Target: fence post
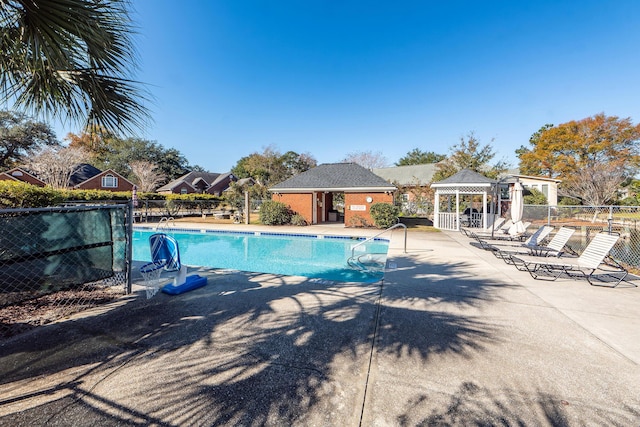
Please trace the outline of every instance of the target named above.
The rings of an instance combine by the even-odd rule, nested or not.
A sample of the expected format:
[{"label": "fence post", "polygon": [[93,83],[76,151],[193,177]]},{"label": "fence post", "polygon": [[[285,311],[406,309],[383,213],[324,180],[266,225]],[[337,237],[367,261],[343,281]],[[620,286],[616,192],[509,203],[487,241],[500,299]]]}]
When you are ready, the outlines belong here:
[{"label": "fence post", "polygon": [[548,205],[548,211],[547,226],[551,226],[551,205]]},{"label": "fence post", "polygon": [[613,213],[613,206],[609,206],[608,225],[608,233],[611,234],[612,234]]},{"label": "fence post", "polygon": [[126,287],[125,292],[127,295],[132,293],[132,241],[133,219],[133,202],[134,201],[130,200],[127,205],[126,213],[126,221],[127,225],[126,230],[126,259],[125,263],[126,271]]}]

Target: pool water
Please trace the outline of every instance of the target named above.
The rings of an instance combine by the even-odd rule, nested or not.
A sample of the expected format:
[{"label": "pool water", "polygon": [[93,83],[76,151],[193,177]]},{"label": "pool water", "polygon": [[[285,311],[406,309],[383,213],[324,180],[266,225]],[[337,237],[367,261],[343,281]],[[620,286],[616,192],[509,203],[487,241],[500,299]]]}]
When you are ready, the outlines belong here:
[{"label": "pool water", "polygon": [[[172,231],[163,231],[172,236],[178,241],[181,261],[185,265],[287,275],[293,275],[337,281],[362,282],[372,282],[382,279],[383,271],[367,272],[351,268],[346,261],[352,256],[352,247],[365,239],[337,236],[295,235],[272,233],[197,231]],[[133,260],[149,262],[151,257],[148,238],[157,231],[136,229],[133,233]],[[355,255],[374,254],[385,263],[388,250],[388,240],[376,239],[357,246]]]}]

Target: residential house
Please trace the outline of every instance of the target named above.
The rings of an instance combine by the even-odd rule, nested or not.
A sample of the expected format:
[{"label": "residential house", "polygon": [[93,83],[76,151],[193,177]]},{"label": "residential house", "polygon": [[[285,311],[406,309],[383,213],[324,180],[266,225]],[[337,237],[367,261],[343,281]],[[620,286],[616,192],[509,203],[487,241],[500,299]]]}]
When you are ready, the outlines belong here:
[{"label": "residential house", "polygon": [[[123,176],[112,170],[102,171],[89,164],[80,164],[70,178],[69,185],[69,189],[93,189],[117,192],[122,191],[132,191],[134,184]],[[37,186],[43,187],[47,184],[34,174],[23,168],[17,167],[1,173],[0,174],[0,180],[12,180],[25,182]]]},{"label": "residential house", "polygon": [[237,179],[231,172],[223,173],[213,173],[192,171],[176,179],[157,189],[156,192],[163,194],[191,194],[193,193],[208,194],[219,196],[229,188],[231,182],[237,181]]},{"label": "residential house", "polygon": [[414,214],[422,214],[427,213],[427,207],[433,203],[433,193],[429,186],[436,170],[436,162],[429,164],[425,164],[380,168],[375,168],[371,171],[381,177],[390,183],[398,186],[398,195],[402,203],[402,211]]},{"label": "residential house", "polygon": [[73,189],[96,190],[101,190],[117,192],[126,191],[132,191],[135,184],[113,170],[109,169],[105,171],[102,171],[89,164],[80,164],[70,178],[69,186]]},{"label": "residential house", "polygon": [[0,180],[20,181],[23,182],[41,187],[45,187],[46,183],[39,179],[32,173],[23,168],[20,167],[16,167],[9,170],[0,173]]},{"label": "residential house", "polygon": [[[546,196],[548,205],[557,206],[558,200],[558,186],[562,181],[557,179],[519,174],[519,169],[513,169],[508,171],[507,175],[503,178],[503,182],[510,182],[519,181],[525,189],[536,189]],[[507,196],[508,192],[503,191],[503,195]]]}]

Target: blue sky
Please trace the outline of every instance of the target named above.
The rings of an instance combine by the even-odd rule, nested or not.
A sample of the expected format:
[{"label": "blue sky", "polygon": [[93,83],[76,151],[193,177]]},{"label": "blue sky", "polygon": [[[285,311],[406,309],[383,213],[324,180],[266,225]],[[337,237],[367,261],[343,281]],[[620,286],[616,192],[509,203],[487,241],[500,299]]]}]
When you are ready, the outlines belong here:
[{"label": "blue sky", "polygon": [[[391,165],[413,148],[445,154],[467,134],[473,131],[483,144],[491,143],[497,154],[495,160],[505,159],[516,167],[515,150],[545,123],[559,124],[601,113],[640,120],[639,65],[640,30],[637,25],[640,9],[639,1],[428,1],[301,1],[135,0],[133,17],[138,26],[139,80],[146,83],[155,100],[150,106],[154,120],[141,136],[181,151],[189,161],[213,172],[226,172],[242,157],[271,146],[281,151],[310,152],[320,163],[337,162],[353,151],[380,151]],[[60,136],[76,129],[57,130]]]}]

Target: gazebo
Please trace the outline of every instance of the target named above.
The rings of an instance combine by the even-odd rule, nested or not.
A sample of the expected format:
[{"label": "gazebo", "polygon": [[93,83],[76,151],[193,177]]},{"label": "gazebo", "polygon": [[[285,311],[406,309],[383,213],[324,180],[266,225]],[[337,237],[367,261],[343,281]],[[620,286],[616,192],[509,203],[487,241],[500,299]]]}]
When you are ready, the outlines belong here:
[{"label": "gazebo", "polygon": [[498,181],[486,177],[469,169],[463,169],[454,175],[441,181],[433,183],[431,187],[435,189],[434,215],[434,228],[446,230],[459,230],[461,225],[465,225],[471,227],[486,228],[492,225],[496,216],[496,210],[500,203],[493,203],[500,195],[498,189]]}]

